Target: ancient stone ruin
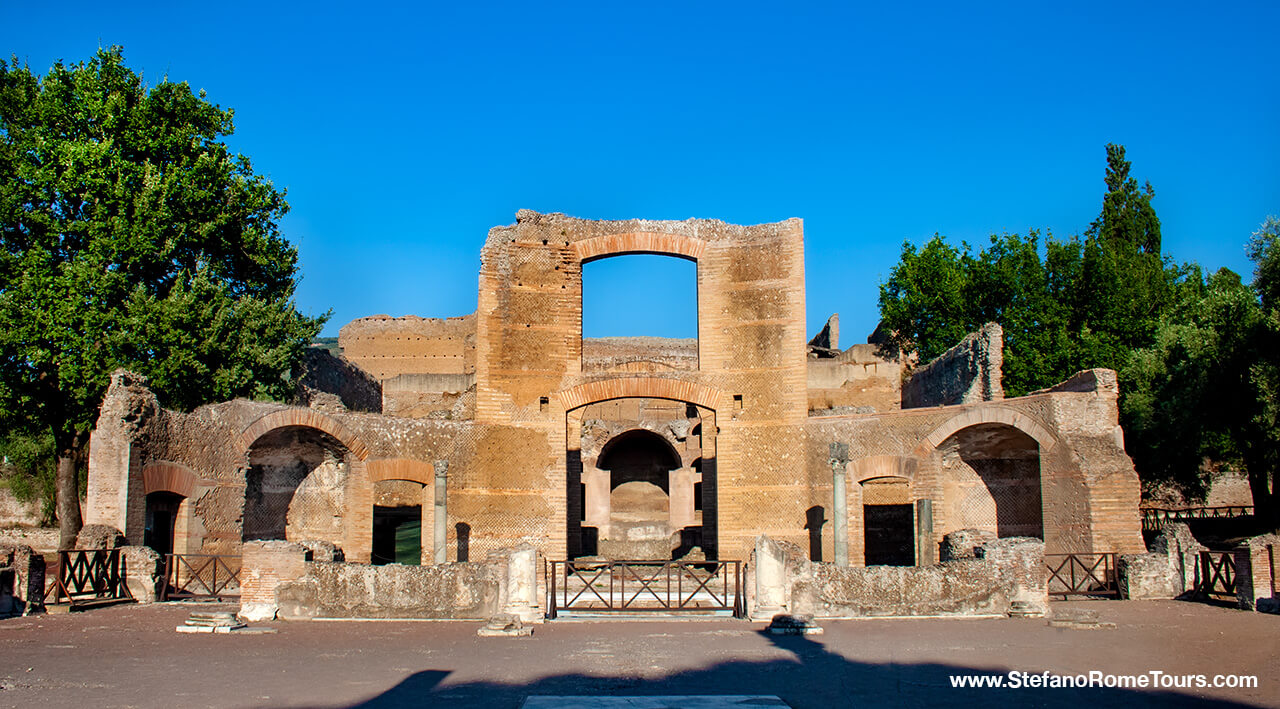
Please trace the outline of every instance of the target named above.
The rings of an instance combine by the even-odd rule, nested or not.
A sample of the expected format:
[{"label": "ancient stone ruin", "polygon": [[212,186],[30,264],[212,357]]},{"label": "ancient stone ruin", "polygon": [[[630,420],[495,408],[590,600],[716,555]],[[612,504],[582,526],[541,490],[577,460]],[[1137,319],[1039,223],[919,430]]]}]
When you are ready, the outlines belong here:
[{"label": "ancient stone ruin", "polygon": [[[834,573],[849,590],[871,582],[853,573],[859,566],[933,567],[946,534],[981,529],[992,535],[987,559],[952,563],[975,580],[1001,553],[1023,565],[1026,552],[1142,552],[1138,478],[1123,448],[1114,372],[1094,370],[1031,396],[1005,399],[1000,384],[1001,332],[988,325],[902,383],[911,362],[872,343],[841,348],[834,318],[811,342],[806,336],[803,231],[799,219],[746,227],[715,221],[591,221],[521,210],[515,224],[492,229],[482,249],[477,311],[462,318],[367,317],[341,328],[341,357],[311,353],[298,405],[236,400],[182,413],[163,408],[138,376],[115,375],[92,439],[86,521],[116,528],[131,543],[164,552],[243,555],[260,602],[297,618],[332,613],[427,615],[509,613],[505,559],[524,543],[545,559],[748,559],[762,534],[812,564],[842,564],[838,573],[816,566],[799,574],[810,587]],[[697,339],[582,338],[583,263],[635,252],[668,255],[696,263]],[[787,592],[809,604],[857,605],[853,599],[817,597],[802,588]],[[412,595],[463,587],[450,601],[417,602]],[[396,601],[350,596],[382,583]],[[997,544],[1011,537],[1035,539],[1037,545]],[[961,608],[931,597],[932,608]]]}]

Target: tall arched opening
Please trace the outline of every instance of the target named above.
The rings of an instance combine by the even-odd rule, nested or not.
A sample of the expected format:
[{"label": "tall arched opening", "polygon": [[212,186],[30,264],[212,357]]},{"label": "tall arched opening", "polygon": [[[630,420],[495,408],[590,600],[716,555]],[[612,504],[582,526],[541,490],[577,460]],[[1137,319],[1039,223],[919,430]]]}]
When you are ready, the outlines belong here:
[{"label": "tall arched opening", "polygon": [[985,529],[1003,537],[1023,536],[1043,539],[1044,533],[1040,461],[1040,446],[1033,437],[1013,426],[1001,423],[983,423],[963,428],[947,437],[937,448],[943,475],[948,531],[969,528]]},{"label": "tall arched opening", "polygon": [[[656,560],[717,557],[717,490],[715,482],[715,411],[687,400],[657,396],[624,396],[586,401],[568,412],[567,485],[567,552],[570,558],[592,557]],[[660,386],[687,386],[666,379]]]},{"label": "tall arched opening", "polygon": [[308,426],[285,426],[270,430],[256,439],[249,447],[242,531],[242,540],[322,540],[341,544],[344,539],[345,491],[350,452],[346,446],[328,433]]}]

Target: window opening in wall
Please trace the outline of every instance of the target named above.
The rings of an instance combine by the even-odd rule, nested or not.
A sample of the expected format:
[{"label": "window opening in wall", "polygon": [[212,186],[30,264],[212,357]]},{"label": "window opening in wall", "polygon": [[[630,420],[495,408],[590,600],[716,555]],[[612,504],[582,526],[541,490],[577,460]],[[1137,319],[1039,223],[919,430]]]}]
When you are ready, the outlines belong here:
[{"label": "window opening in wall", "polygon": [[698,366],[697,316],[697,263],[679,257],[645,254],[631,254],[605,258],[583,263],[582,316],[582,365],[584,371],[645,371],[696,370]]},{"label": "window opening in wall", "polygon": [[409,565],[420,565],[422,552],[421,541],[421,505],[392,507],[374,506],[373,522],[372,563],[376,565],[393,563]]}]

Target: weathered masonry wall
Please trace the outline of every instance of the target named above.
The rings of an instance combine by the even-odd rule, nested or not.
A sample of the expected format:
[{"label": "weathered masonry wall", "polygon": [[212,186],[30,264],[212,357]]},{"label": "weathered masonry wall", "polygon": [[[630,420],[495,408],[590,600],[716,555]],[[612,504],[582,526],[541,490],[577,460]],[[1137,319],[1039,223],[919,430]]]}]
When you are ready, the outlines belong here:
[{"label": "weathered masonry wall", "polygon": [[886,359],[876,353],[877,345],[862,344],[853,346],[831,358],[810,358],[807,362],[808,407],[810,412],[821,415],[852,413],[888,413],[902,408],[902,362]]},{"label": "weathered masonry wall", "polygon": [[[833,462],[845,473],[850,565],[934,564],[944,534],[974,528],[999,537],[1042,537],[1048,552],[1142,552],[1138,487],[1117,420],[1115,373],[1089,370],[1056,387],[1024,397],[1003,400],[999,389],[1000,329],[990,326],[914,377],[922,406],[898,411],[903,361],[882,358],[873,344],[838,350],[834,326],[813,345],[805,341],[803,237],[799,219],[748,227],[713,221],[592,221],[521,211],[515,224],[491,230],[483,250],[477,312],[461,319],[365,318],[342,329],[344,356],[368,378],[337,377],[302,399],[308,407],[234,400],[183,413],[163,409],[140,376],[116,372],[93,433],[86,521],[120,529],[133,545],[145,543],[149,499],[174,507],[172,551],[234,554],[266,544],[331,544],[357,565],[373,561],[375,521],[405,515],[421,523],[421,561],[469,564],[526,542],[546,558],[624,554],[746,559],[760,534],[805,549],[811,562],[834,561]],[[632,252],[664,254],[697,262],[698,340],[581,339],[582,264]],[[334,589],[358,587],[363,571],[322,571],[314,559],[285,566],[320,583],[314,601]],[[381,389],[380,413],[359,411],[373,388]],[[446,509],[442,540],[434,534],[437,501]],[[443,476],[444,500],[436,497],[437,471]],[[847,459],[831,460],[832,450],[847,451]]]},{"label": "weathered masonry wall", "polygon": [[[832,519],[830,442],[843,442],[849,446],[847,505],[850,512],[849,540],[851,564],[860,564],[866,550],[861,512],[868,484],[896,480],[907,486],[905,501],[916,505],[921,500],[931,501],[931,537],[915,539],[918,560],[937,559],[936,548],[946,533],[966,528],[983,528],[1007,537],[1027,534],[1037,511],[1048,553],[1107,551],[1143,553],[1138,513],[1139,481],[1125,452],[1119,423],[1114,371],[1090,370],[1070,380],[1093,382],[1088,389],[1083,386],[997,402],[910,410],[891,415],[835,416],[809,419],[806,455],[810,504],[821,508],[817,518],[824,520],[821,559],[834,558],[828,528]],[[794,532],[779,538],[807,547],[818,541]]]},{"label": "weathered masonry wall", "polygon": [[445,319],[410,316],[392,318],[383,314],[357,319],[344,326],[339,332],[339,342],[343,355],[379,380],[385,380],[401,374],[468,374],[475,371],[475,314]]},{"label": "weathered masonry wall", "polygon": [[757,540],[750,570],[751,618],[765,621],[781,613],[823,618],[977,615],[1044,615],[1048,609],[1047,573],[1044,563],[1044,544],[1037,539],[1009,538],[994,540],[974,550],[972,556],[923,566],[909,567],[882,566],[862,568],[846,568],[827,563],[812,563],[797,545],[762,537]]},{"label": "weathered masonry wall", "polygon": [[998,400],[1004,397],[1001,379],[1003,332],[999,324],[989,323],[978,331],[968,335],[958,344],[916,371],[903,387],[902,409],[961,404]]},{"label": "weathered masonry wall", "polygon": [[[746,227],[705,220],[679,222],[578,220],[562,215],[520,211],[515,225],[492,229],[482,253],[477,323],[476,420],[538,431],[554,448],[568,452],[559,474],[570,475],[567,461],[577,448],[564,418],[570,410],[601,400],[629,396],[676,399],[715,411],[718,427],[719,542],[721,554],[746,554],[758,525],[772,525],[774,504],[782,504],[799,476],[785,458],[806,415],[803,240],[800,220]],[[697,262],[698,367],[695,371],[602,372],[584,371],[581,328],[582,264],[590,260],[631,253],[667,254]],[[553,495],[553,526],[562,530],[548,543],[551,550],[569,551],[566,499]],[[756,435],[764,426],[793,426],[790,436],[765,438]]]}]

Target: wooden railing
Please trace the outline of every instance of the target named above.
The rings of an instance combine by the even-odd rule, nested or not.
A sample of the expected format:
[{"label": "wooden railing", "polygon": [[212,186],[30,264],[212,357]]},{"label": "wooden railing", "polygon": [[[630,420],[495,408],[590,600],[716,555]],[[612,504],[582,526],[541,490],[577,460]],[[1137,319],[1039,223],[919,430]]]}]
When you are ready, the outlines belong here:
[{"label": "wooden railing", "polygon": [[1254,515],[1254,507],[1250,505],[1233,505],[1229,506],[1210,506],[1175,508],[1141,508],[1143,531],[1158,531],[1164,522],[1209,519],[1226,519],[1250,516]]}]

